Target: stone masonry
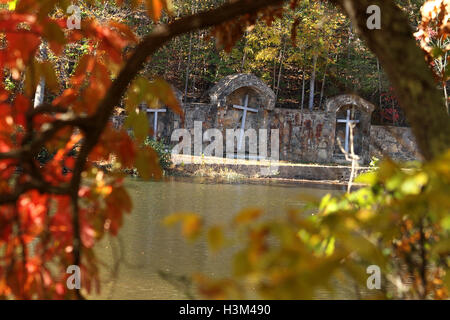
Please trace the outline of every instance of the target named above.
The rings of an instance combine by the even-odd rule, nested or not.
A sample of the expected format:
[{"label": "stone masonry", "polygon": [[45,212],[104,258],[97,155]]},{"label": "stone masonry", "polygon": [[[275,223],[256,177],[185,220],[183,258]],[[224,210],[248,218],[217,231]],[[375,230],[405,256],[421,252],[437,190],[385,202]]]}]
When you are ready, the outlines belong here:
[{"label": "stone masonry", "polygon": [[[180,91],[175,89],[175,93],[181,104],[184,111],[184,119],[170,111],[159,115],[158,122],[158,138],[168,144],[175,145],[179,141],[170,141],[173,130],[180,128],[188,129],[194,135],[194,121],[202,121],[203,132],[211,128],[218,128],[225,138],[226,129],[237,129],[241,127],[243,112],[232,105],[242,105],[246,96],[248,96],[248,106],[259,112],[248,112],[245,124],[245,129],[254,128],[258,133],[258,129],[279,129],[280,160],[301,163],[342,163],[345,159],[338,144],[342,145],[345,138],[345,123],[341,123],[348,114],[346,110],[350,110],[352,119],[358,122],[353,130],[354,134],[355,153],[359,155],[362,163],[368,164],[372,156],[380,156],[379,148],[375,146],[382,146],[384,153],[396,159],[403,160],[417,159],[419,155],[411,131],[407,128],[389,128],[382,126],[371,126],[370,120],[374,105],[355,95],[345,94],[327,99],[325,111],[314,111],[295,109],[275,108],[275,94],[267,85],[254,75],[246,74],[236,74],[224,78],[207,92],[210,99],[210,103],[181,103],[182,95]],[[153,123],[153,115],[149,115],[150,124]],[[403,144],[399,143],[397,139],[403,139]],[[205,147],[210,142],[203,142]]]}]

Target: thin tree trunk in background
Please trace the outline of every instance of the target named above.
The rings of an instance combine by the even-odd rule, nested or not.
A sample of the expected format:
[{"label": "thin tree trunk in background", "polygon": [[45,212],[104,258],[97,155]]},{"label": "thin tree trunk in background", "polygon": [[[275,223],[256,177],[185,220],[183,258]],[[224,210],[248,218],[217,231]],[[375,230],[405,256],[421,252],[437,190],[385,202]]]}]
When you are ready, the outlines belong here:
[{"label": "thin tree trunk in background", "polygon": [[247,57],[246,50],[245,50],[247,43],[247,39],[248,33],[249,32],[245,31],[244,36],[244,43],[243,52],[243,56],[241,64],[241,73],[245,72],[244,71],[245,64],[246,60],[246,55]]},{"label": "thin tree trunk in background", "polygon": [[348,33],[347,53],[347,57],[345,65],[346,65],[345,71],[346,85],[347,90],[349,85],[349,81],[350,67],[349,63],[350,61],[350,53],[351,43],[353,35],[352,30],[352,25],[350,22]]},{"label": "thin tree trunk in background", "polygon": [[443,86],[445,102],[445,106],[448,114],[450,114],[448,102],[447,84],[447,83],[448,82],[444,81]]},{"label": "thin tree trunk in background", "polygon": [[[178,54],[177,72],[180,72],[181,66],[182,55]],[[179,41],[180,42],[179,38],[176,38],[174,42],[174,46],[175,52],[179,52],[178,45]]]},{"label": "thin tree trunk in background", "polygon": [[[443,87],[445,103],[445,107],[448,115],[449,113],[450,115],[449,110],[448,100],[447,85],[447,81],[443,81]],[[444,56],[443,63],[443,70],[447,70],[447,63],[448,55],[448,51],[446,51]],[[444,72],[443,73],[444,75]]]},{"label": "thin tree trunk in background", "polygon": [[282,50],[280,54],[280,58],[279,63],[280,64],[277,83],[277,88],[276,92],[275,101],[277,101],[280,89],[280,84],[282,73],[283,64],[284,60],[284,55],[286,47],[286,42],[284,38],[283,39],[283,45]]},{"label": "thin tree trunk in background", "polygon": [[377,57],[377,66],[378,76],[379,92],[379,108],[382,108],[382,90],[381,75],[379,59]]},{"label": "thin tree trunk in background", "polygon": [[189,83],[190,69],[191,60],[192,50],[192,39],[193,37],[191,32],[190,37],[189,43],[188,62],[186,68],[185,88],[184,93],[184,102],[188,101],[187,100],[188,87]]},{"label": "thin tree trunk in background", "polygon": [[[188,62],[186,68],[185,88],[184,93],[184,102],[188,101],[187,100],[187,96],[189,83],[190,71],[192,56],[193,37],[193,33],[191,31],[190,36],[189,45],[188,58]],[[195,3],[192,4],[191,13],[194,14],[195,14],[196,10]]]},{"label": "thin tree trunk in background", "polygon": [[194,73],[193,77],[192,86],[192,93],[191,91],[192,96],[195,96],[195,90],[196,80],[196,76]]},{"label": "thin tree trunk in background", "polygon": [[316,70],[318,56],[316,53],[313,57],[313,69],[310,80],[310,84],[309,103],[309,110],[312,111],[314,106],[314,100],[315,88]]},{"label": "thin tree trunk in background", "polygon": [[319,109],[323,108],[322,107],[323,98],[324,94],[324,90],[326,79],[326,73],[325,73],[322,80],[322,84],[321,88],[319,104]]},{"label": "thin tree trunk in background", "polygon": [[303,64],[302,71],[302,89],[301,106],[301,107],[302,112],[304,107],[305,93],[305,67]]},{"label": "thin tree trunk in background", "polygon": [[34,108],[35,108],[40,105],[44,102],[45,86],[45,78],[41,78],[39,83],[37,86],[34,99]]},{"label": "thin tree trunk in background", "polygon": [[[38,85],[37,86],[34,99],[34,108],[35,108],[40,105],[44,102],[45,88],[45,78],[41,77],[41,78]],[[46,60],[48,58],[48,54],[47,49],[45,42],[42,42],[40,46],[39,52],[42,60]]]},{"label": "thin tree trunk in background", "polygon": [[273,91],[276,91],[276,60],[274,57],[273,62],[273,80],[272,87]]},{"label": "thin tree trunk in background", "polygon": [[324,71],[324,75],[323,76],[321,90],[319,104],[319,109],[321,109],[322,105],[323,96],[324,94],[324,90],[326,78],[327,69],[328,65],[328,54],[327,56],[327,60]]},{"label": "thin tree trunk in background", "polygon": [[396,110],[395,108],[394,99],[392,99],[392,124],[395,125],[395,110]]}]

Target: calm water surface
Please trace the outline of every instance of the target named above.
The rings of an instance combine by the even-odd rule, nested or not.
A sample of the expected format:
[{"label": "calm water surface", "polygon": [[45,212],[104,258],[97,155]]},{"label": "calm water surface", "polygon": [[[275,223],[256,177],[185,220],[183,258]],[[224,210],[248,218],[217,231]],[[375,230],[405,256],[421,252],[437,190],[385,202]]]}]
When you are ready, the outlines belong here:
[{"label": "calm water surface", "polygon": [[[225,224],[231,220],[234,215],[242,209],[250,207],[263,207],[266,217],[283,215],[287,208],[300,207],[303,203],[298,196],[303,194],[321,196],[330,193],[336,194],[343,191],[313,187],[285,185],[237,184],[223,184],[206,182],[201,180],[171,179],[161,182],[146,182],[129,179],[126,185],[133,200],[134,208],[133,213],[127,216],[118,239],[105,240],[99,245],[97,252],[104,266],[101,268],[102,292],[97,298],[130,299],[184,299],[189,298],[186,279],[194,272],[200,272],[217,277],[228,276],[231,269],[231,257],[233,248],[217,254],[209,252],[207,243],[201,240],[192,244],[185,241],[177,228],[168,229],[160,224],[166,215],[176,212],[196,212],[203,217],[207,225]],[[168,279],[160,276],[161,272],[170,275]],[[118,264],[113,263],[120,260]]]}]

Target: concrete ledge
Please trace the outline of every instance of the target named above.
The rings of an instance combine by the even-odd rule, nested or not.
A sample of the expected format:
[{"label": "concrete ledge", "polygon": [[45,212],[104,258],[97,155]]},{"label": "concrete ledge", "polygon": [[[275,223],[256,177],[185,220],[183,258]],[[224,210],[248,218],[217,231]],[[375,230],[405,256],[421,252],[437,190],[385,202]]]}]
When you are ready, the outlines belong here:
[{"label": "concrete ledge", "polygon": [[[252,160],[233,159],[209,157],[190,156],[182,155],[171,156],[176,169],[194,176],[196,172],[207,169],[215,172],[226,171],[231,171],[237,174],[250,178],[271,178],[300,180],[331,181],[345,181],[349,179],[351,172],[351,166],[333,166],[309,164],[298,164],[283,162],[276,162],[264,160],[260,161]],[[359,167],[356,173],[359,174],[368,170],[368,167]]]}]

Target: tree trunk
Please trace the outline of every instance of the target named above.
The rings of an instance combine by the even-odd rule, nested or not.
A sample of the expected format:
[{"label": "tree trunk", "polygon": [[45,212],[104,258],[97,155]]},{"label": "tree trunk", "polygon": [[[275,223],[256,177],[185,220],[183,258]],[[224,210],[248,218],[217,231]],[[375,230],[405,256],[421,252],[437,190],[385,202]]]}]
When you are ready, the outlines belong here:
[{"label": "tree trunk", "polygon": [[302,112],[304,107],[305,93],[305,67],[303,64],[302,71],[302,89],[301,106],[301,107]]},{"label": "tree trunk", "polygon": [[[41,77],[41,78],[38,85],[37,86],[34,99],[34,105],[33,103],[34,108],[35,108],[40,105],[44,102],[45,90],[45,78]],[[42,42],[39,49],[39,53],[40,55],[42,60],[46,60],[48,57],[47,47],[45,43],[46,42]]]},{"label": "tree trunk", "polygon": [[34,108],[38,107],[40,105],[44,102],[45,90],[45,78],[41,77],[41,78],[38,85],[37,85],[35,94],[34,99],[34,105],[33,103]]},{"label": "tree trunk", "polygon": [[187,97],[189,81],[190,72],[190,68],[192,53],[192,39],[193,37],[191,32],[190,37],[189,44],[188,59],[188,60],[186,68],[185,87],[184,94],[184,102],[188,101],[187,100]]},{"label": "tree trunk", "polygon": [[379,108],[382,108],[382,90],[381,73],[379,60],[377,57],[377,65],[378,79],[378,83],[379,89],[378,87],[379,95]]},{"label": "tree trunk", "polygon": [[328,64],[328,58],[327,56],[327,61],[325,66],[324,73],[322,81],[322,83],[320,95],[319,105],[319,109],[321,109],[322,105],[322,103],[324,92],[325,83],[326,79],[326,75]]},{"label": "tree trunk", "polygon": [[279,70],[277,84],[276,94],[275,97],[275,101],[277,101],[280,89],[280,84],[282,73],[283,64],[284,60],[284,54],[286,47],[286,42],[284,38],[283,39],[283,45],[282,50],[280,54],[280,58],[279,65],[280,63]]},{"label": "tree trunk", "polygon": [[[338,4],[346,11],[353,23],[358,33],[362,35],[371,51],[377,55],[394,88],[402,108],[411,126],[419,148],[425,159],[430,160],[446,151],[450,148],[450,118],[442,103],[442,91],[438,90],[431,71],[424,58],[424,54],[415,41],[408,19],[394,1],[374,0],[331,0]],[[369,5],[379,5],[382,15],[380,30],[368,30],[367,25],[367,16],[366,11]]]},{"label": "tree trunk", "polygon": [[315,86],[316,72],[317,60],[318,56],[316,53],[313,58],[313,69],[310,80],[310,84],[309,101],[309,110],[312,111],[314,106],[314,102]]},{"label": "tree trunk", "polygon": [[447,87],[447,83],[445,80],[443,83],[443,88],[445,101],[445,105],[447,113],[448,114],[450,114],[449,109],[448,100]]},{"label": "tree trunk", "polygon": [[274,58],[273,61],[273,79],[272,88],[275,93],[276,90],[276,68],[277,70],[276,65],[276,58]]},{"label": "tree trunk", "polygon": [[351,74],[350,65],[349,66],[351,59],[351,48],[353,37],[352,23],[350,23],[348,33],[347,53],[346,66],[346,81],[348,87],[349,81],[349,75]]}]

